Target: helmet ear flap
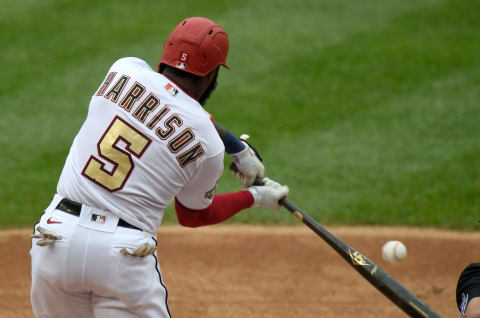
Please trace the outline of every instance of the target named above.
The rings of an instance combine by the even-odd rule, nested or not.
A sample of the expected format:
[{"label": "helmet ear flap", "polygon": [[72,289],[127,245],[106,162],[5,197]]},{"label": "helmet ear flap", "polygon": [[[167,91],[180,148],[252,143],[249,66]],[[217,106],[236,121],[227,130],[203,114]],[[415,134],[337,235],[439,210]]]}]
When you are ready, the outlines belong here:
[{"label": "helmet ear flap", "polygon": [[219,25],[213,21],[206,18],[196,17],[183,20],[170,34],[164,45],[164,49],[159,63],[157,67],[157,71],[161,72],[161,64],[165,64],[193,74],[199,76],[204,76],[214,70],[217,66],[222,65],[228,69],[226,62],[229,46],[229,40],[226,31]]},{"label": "helmet ear flap", "polygon": [[164,67],[165,69],[165,64],[161,63],[158,63],[157,66],[157,72],[159,73],[163,73]]}]

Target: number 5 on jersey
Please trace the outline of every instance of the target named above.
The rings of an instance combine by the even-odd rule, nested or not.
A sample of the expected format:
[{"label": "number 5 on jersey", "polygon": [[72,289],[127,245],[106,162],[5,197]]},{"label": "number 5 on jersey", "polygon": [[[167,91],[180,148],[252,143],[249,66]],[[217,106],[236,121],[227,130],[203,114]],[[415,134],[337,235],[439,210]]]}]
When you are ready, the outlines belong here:
[{"label": "number 5 on jersey", "polygon": [[[151,142],[151,140],[119,117],[116,116],[100,140],[97,145],[98,153],[99,157],[112,164],[113,168],[109,171],[105,168],[105,163],[95,156],[91,155],[82,173],[82,175],[97,184],[112,192],[122,189],[135,166],[132,156],[140,159]],[[125,149],[120,148],[118,143],[121,139],[126,145]]]}]

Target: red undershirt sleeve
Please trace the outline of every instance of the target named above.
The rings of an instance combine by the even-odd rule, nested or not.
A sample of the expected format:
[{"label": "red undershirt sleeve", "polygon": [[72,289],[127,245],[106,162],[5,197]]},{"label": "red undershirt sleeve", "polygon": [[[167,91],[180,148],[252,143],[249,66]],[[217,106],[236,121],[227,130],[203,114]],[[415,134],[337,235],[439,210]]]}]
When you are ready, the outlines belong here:
[{"label": "red undershirt sleeve", "polygon": [[188,208],[183,205],[175,198],[175,208],[178,220],[181,225],[187,227],[197,227],[215,224],[225,221],[237,213],[252,206],[254,202],[254,198],[250,192],[245,190],[239,192],[220,194],[215,195],[211,204],[211,205],[204,209],[198,210]]}]

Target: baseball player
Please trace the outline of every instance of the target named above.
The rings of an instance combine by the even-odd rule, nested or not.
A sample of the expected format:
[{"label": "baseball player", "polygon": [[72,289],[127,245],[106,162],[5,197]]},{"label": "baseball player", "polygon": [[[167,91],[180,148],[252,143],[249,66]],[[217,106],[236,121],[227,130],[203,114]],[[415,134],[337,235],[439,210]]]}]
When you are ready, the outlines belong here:
[{"label": "baseball player", "polygon": [[[113,64],[91,99],[87,117],[73,142],[58,183],[56,194],[36,225],[32,238],[31,258],[32,270],[31,304],[36,317],[155,317],[170,317],[167,290],[164,285],[158,262],[156,246],[156,232],[161,223],[165,207],[173,200],[180,225],[191,227],[206,226],[224,221],[244,209],[257,205],[274,210],[279,208],[278,200],[288,195],[288,188],[266,178],[264,186],[251,186],[256,177],[263,177],[264,167],[249,146],[212,121],[211,117],[202,107],[214,89],[220,67],[226,65],[229,43],[227,34],[221,26],[206,18],[195,17],[183,20],[169,35],[156,71],[139,58],[122,58]],[[225,150],[231,154],[245,189],[234,193],[215,194],[216,184],[222,173]]]},{"label": "baseball player", "polygon": [[480,318],[480,263],[471,263],[463,270],[459,277],[456,290],[456,295],[457,305],[460,311],[462,318]]}]

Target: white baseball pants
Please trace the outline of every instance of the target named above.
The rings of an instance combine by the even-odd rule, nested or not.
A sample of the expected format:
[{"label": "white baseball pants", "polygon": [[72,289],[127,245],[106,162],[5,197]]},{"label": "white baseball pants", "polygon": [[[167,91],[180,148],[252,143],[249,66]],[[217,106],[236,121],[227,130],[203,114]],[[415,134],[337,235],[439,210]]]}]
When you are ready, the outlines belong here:
[{"label": "white baseball pants", "polygon": [[[38,238],[33,238],[31,251],[32,273],[31,301],[34,314],[38,318],[85,318],[89,317],[102,318],[112,317],[119,318],[141,317],[158,318],[169,318],[168,295],[162,279],[157,257],[157,253],[145,257],[125,256],[119,252],[123,248],[134,250],[146,243],[156,247],[154,234],[117,226],[118,217],[109,212],[96,209],[83,205],[79,217],[55,209],[62,198],[57,194],[35,228],[39,226],[62,237],[51,245],[37,246]],[[92,222],[92,213],[105,216],[104,223]]]}]

